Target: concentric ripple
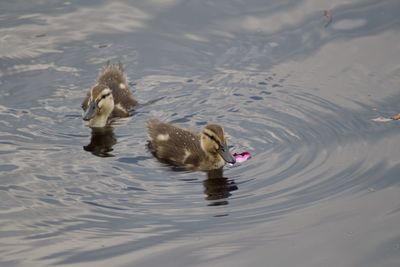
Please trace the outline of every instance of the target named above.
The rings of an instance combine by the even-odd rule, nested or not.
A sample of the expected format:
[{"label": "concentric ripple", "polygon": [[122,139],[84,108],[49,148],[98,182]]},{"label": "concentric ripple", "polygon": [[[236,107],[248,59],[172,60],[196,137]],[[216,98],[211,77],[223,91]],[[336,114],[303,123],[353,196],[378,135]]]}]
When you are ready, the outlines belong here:
[{"label": "concentric ripple", "polygon": [[[373,157],[372,150],[380,149],[381,145],[374,146],[371,133],[377,130],[363,114],[350,112],[306,90],[288,85],[289,75],[282,79],[275,74],[222,70],[212,77],[147,76],[138,82],[137,97],[144,102],[160,99],[138,109],[132,118],[120,120],[113,127],[100,132],[85,128],[80,117],[79,104],[84,93],[75,87],[66,88],[61,85],[50,97],[40,99],[35,107],[29,109],[11,109],[3,106],[0,114],[3,124],[1,153],[5,163],[0,166],[3,179],[0,189],[2,193],[2,214],[8,218],[3,224],[2,235],[13,232],[13,237],[8,242],[9,246],[25,241],[17,250],[8,251],[10,260],[21,251],[31,250],[36,260],[57,263],[73,263],[101,258],[103,254],[124,254],[139,249],[137,242],[146,248],[161,239],[170,240],[205,230],[211,224],[222,231],[237,227],[236,224],[247,225],[275,220],[294,210],[303,208],[365,188],[366,180],[374,187],[387,159]],[[144,122],[153,116],[190,128],[199,129],[209,122],[217,122],[224,126],[233,152],[249,151],[254,156],[250,160],[232,167],[227,166],[223,173],[177,172],[153,159],[145,147],[147,136]],[[97,248],[86,243],[101,236],[111,245],[106,248]],[[65,256],[60,248],[52,246],[61,239],[72,247]],[[126,233],[134,234],[131,240],[123,239]],[[42,258],[43,245],[48,252]],[[213,221],[228,216],[229,220]]]},{"label": "concentric ripple", "polygon": [[[212,218],[229,216],[230,220],[220,222],[224,228],[234,227],[238,220],[244,225],[276,219],[292,210],[312,205],[359,189],[365,179],[373,179],[384,159],[371,159],[368,132],[375,130],[362,114],[351,113],[322,98],[294,87],[286,86],[284,81],[266,73],[250,73],[222,71],[211,78],[193,77],[150,76],[138,82],[148,101],[164,95],[159,101],[141,108],[130,118],[103,132],[92,132],[83,126],[78,111],[72,104],[80,101],[75,95],[67,106],[58,96],[65,88],[60,87],[54,96],[39,101],[40,105],[29,110],[12,110],[2,106],[1,116],[9,128],[2,132],[2,153],[6,163],[0,167],[3,174],[16,179],[2,180],[2,213],[10,219],[3,223],[5,231],[15,233],[9,244],[25,239],[24,249],[38,250],[37,245],[46,240],[49,253],[36,259],[53,262],[70,263],[98,258],[103,253],[126,253],[137,249],[135,242],[151,245],[157,239],[172,239],[205,229],[209,224],[218,225]],[[145,121],[153,116],[185,126],[199,129],[211,121],[224,125],[233,151],[251,151],[252,159],[240,165],[225,168],[224,173],[176,172],[154,160],[145,148],[146,132]],[[71,247],[70,255],[60,255],[60,250],[50,245],[60,238],[66,242],[78,234],[86,237]],[[92,245],[83,251],[79,248],[89,240],[107,236],[107,232],[113,232],[107,239],[114,246],[98,250]],[[128,232],[137,234],[134,242],[121,241],[126,250],[120,250],[117,239]],[[30,220],[13,221],[29,214]],[[9,251],[10,255],[19,251]]]}]

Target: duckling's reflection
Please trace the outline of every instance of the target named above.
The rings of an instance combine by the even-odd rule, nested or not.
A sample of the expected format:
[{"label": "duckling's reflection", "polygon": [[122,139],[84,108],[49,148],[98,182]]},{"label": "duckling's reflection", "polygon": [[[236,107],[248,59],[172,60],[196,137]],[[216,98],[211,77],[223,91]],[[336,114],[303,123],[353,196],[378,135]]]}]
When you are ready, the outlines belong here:
[{"label": "duckling's reflection", "polygon": [[227,198],[232,195],[230,192],[238,189],[238,188],[235,182],[223,176],[223,170],[222,168],[210,171],[207,172],[207,179],[203,183],[204,187],[204,191],[207,196],[206,199],[210,201],[209,206],[214,206],[225,205],[229,204]]},{"label": "duckling's reflection", "polygon": [[94,155],[101,157],[112,157],[115,156],[109,152],[113,152],[113,147],[116,143],[117,141],[114,135],[113,128],[111,127],[105,127],[103,128],[92,128],[91,139],[89,144],[83,147],[84,150],[90,152]]}]

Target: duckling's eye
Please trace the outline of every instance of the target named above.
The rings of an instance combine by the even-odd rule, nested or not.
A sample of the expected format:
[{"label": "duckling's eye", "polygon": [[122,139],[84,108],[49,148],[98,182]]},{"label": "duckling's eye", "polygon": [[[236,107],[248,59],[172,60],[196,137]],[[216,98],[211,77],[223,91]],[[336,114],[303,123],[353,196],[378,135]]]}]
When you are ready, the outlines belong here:
[{"label": "duckling's eye", "polygon": [[102,95],[101,99],[106,99],[104,98],[108,97],[111,93],[111,92],[104,95]]}]

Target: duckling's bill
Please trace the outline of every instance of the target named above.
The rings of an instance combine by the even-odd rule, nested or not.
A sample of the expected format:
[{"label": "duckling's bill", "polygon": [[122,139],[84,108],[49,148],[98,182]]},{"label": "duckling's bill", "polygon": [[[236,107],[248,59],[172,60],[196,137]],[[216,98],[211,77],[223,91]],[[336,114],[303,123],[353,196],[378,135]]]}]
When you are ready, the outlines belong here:
[{"label": "duckling's bill", "polygon": [[227,144],[223,144],[218,151],[219,155],[224,159],[224,161],[230,164],[234,164],[236,163],[236,159],[234,158],[230,152],[228,147]]},{"label": "duckling's bill", "polygon": [[95,116],[96,112],[97,105],[95,101],[91,101],[89,105],[83,116],[83,120],[88,121],[90,120]]}]

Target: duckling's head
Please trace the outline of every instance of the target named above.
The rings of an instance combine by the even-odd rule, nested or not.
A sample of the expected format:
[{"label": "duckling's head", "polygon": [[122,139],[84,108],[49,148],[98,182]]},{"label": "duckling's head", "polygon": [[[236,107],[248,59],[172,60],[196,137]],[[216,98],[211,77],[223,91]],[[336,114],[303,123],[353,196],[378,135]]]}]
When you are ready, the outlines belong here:
[{"label": "duckling's head", "polygon": [[83,118],[85,121],[89,121],[89,127],[104,127],[106,124],[109,116],[112,112],[114,108],[114,101],[111,89],[107,86],[103,84],[97,84],[92,88],[90,92],[90,96],[88,102],[88,106],[84,113]]},{"label": "duckling's head", "polygon": [[224,132],[222,127],[218,125],[214,124],[209,124],[202,130],[200,141],[202,149],[206,152],[215,155],[219,155],[225,162],[233,164],[237,161],[235,159],[231,154],[228,147],[224,136]]}]

